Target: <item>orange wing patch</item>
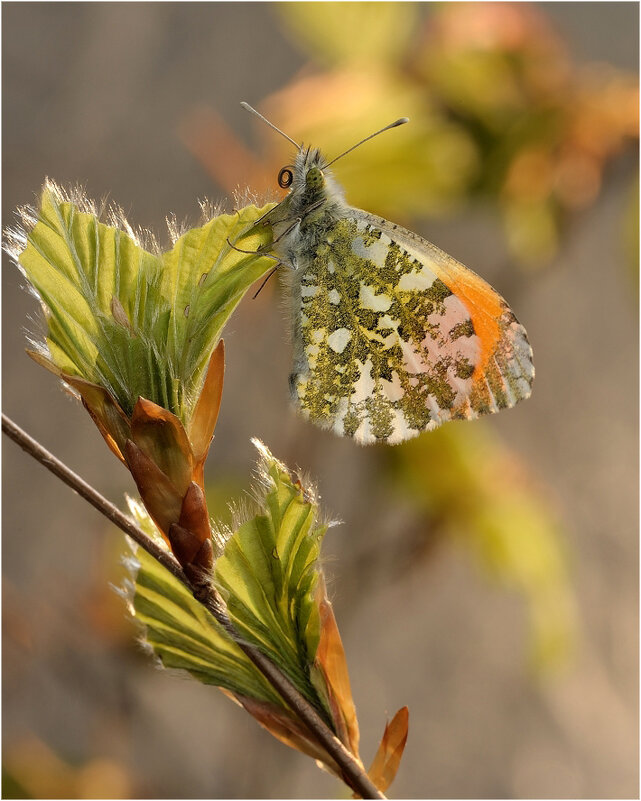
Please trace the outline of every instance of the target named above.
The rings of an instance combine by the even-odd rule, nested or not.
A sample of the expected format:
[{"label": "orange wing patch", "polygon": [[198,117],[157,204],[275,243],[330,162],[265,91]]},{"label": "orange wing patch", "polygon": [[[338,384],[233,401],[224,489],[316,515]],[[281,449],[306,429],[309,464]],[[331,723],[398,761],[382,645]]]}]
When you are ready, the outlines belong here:
[{"label": "orange wing patch", "polygon": [[480,374],[484,372],[501,339],[501,332],[500,319],[504,312],[506,304],[490,285],[474,273],[461,266],[452,269],[450,274],[445,278],[444,282],[452,292],[465,306],[468,311],[481,347],[479,361],[474,370],[473,381],[477,380]]},{"label": "orange wing patch", "polygon": [[444,282],[453,293],[467,309],[480,345],[479,358],[472,376],[473,388],[469,397],[469,413],[464,415],[469,417],[494,412],[511,406],[530,395],[534,372],[531,349],[525,331],[501,296],[483,279],[457,262],[447,265]]}]

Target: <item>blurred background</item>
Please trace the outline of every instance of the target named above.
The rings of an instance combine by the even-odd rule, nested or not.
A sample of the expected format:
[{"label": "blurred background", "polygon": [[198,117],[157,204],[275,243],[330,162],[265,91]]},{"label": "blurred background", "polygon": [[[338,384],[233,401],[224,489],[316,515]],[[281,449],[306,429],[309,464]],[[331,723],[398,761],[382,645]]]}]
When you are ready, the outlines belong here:
[{"label": "blurred background", "polygon": [[[449,424],[402,446],[362,448],[309,426],[290,410],[287,389],[290,353],[280,288],[272,280],[255,301],[246,297],[225,331],[228,365],[222,411],[207,468],[211,512],[224,519],[227,503],[247,491],[255,456],[249,437],[260,436],[276,456],[316,480],[327,516],[343,521],[324,540],[325,568],[347,655],[361,728],[363,761],[372,758],[387,716],[406,703],[410,708],[410,736],[392,797],[633,797],[638,795],[638,4],[630,3],[527,4],[16,3],[3,5],[3,226],[14,224],[14,208],[32,202],[46,176],[121,204],[133,224],[151,228],[166,245],[164,216],[198,220],[197,198],[224,199],[251,187],[262,199],[277,198],[276,174],[292,158],[285,141],[240,109],[239,100],[250,101],[295,139],[320,145],[330,158],[398,116],[410,116],[411,124],[374,140],[335,165],[350,202],[411,227],[484,276],[508,299],[533,343],[537,373],[532,399],[487,421]],[[345,789],[301,755],[282,746],[216,690],[155,669],[137,645],[122,602],[109,586],[122,582],[122,539],[90,508],[10,442],[3,440],[3,797],[342,797]],[[37,327],[38,309],[13,264],[3,261],[3,405],[6,413],[117,504],[134,487],[80,406],[68,400],[53,377],[24,356],[24,330]]]}]

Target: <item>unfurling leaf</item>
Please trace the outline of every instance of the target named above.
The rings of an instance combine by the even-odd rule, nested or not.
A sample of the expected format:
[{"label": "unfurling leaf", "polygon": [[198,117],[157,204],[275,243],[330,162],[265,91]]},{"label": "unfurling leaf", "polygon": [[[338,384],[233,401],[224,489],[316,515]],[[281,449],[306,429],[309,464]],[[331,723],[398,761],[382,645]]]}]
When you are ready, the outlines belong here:
[{"label": "unfurling leaf", "polygon": [[387,724],[378,750],[367,774],[379,790],[384,793],[391,784],[395,777],[403,754],[408,734],[408,723],[409,713],[407,707],[403,707],[396,714],[392,720]]},{"label": "unfurling leaf", "polygon": [[[217,556],[212,573],[213,582],[223,596],[233,625],[244,641],[253,644],[281,670],[358,760],[358,727],[343,648],[318,560],[326,526],[318,521],[318,504],[312,489],[304,485],[260,443],[255,441],[260,454],[258,469],[260,484],[253,490],[258,509],[242,523],[214,538],[212,545]],[[266,729],[283,742],[315,758],[333,773],[341,775],[338,767],[239,648],[183,586],[145,553],[136,553],[137,569],[132,605],[136,619],[146,626],[146,640],[166,667],[182,668],[201,681],[219,686],[239,702]],[[378,761],[381,780],[390,782],[400,759],[398,725],[390,723]],[[185,548],[184,559],[189,562],[192,544],[183,538],[180,526],[172,526],[170,533],[175,554]],[[142,525],[150,526],[140,506],[132,507]]]},{"label": "unfurling leaf", "polygon": [[106,390],[129,418],[140,396],[174,413],[187,428],[198,399],[204,373],[223,326],[247,289],[273,265],[272,261],[253,252],[243,254],[229,245],[243,236],[243,250],[251,251],[268,242],[269,231],[251,227],[267,210],[249,206],[231,215],[221,214],[175,238],[172,250],[162,253],[149,233],[136,234],[118,209],[111,209],[109,224],[100,221],[97,207],[78,189],[67,193],[51,181],[45,182],[37,209],[21,209],[21,229],[7,232],[8,249],[41,299],[47,322],[46,343],[36,343],[39,361],[55,371],[83,379]]},{"label": "unfurling leaf", "polygon": [[200,470],[199,483],[202,484],[202,473],[205,461],[214,432],[221,404],[224,378],[225,361],[223,340],[220,340],[211,356],[202,388],[194,409],[191,419],[188,432],[194,455],[196,469]]},{"label": "unfurling leaf", "polygon": [[[201,682],[218,686],[236,694],[241,694],[266,703],[280,704],[277,693],[224,631],[213,617],[193,596],[189,589],[175,578],[151,556],[141,549],[135,549],[135,560],[129,560],[135,579],[131,610],[137,621],[145,626],[145,640],[166,668],[185,670]],[[130,507],[140,526],[158,542],[159,537],[143,507],[131,500]]]},{"label": "unfurling leaf", "polygon": [[320,623],[320,637],[314,663],[313,680],[316,672],[321,672],[320,680],[316,678],[315,685],[321,692],[326,693],[326,702],[330,708],[342,741],[349,744],[353,753],[358,753],[359,739],[359,730],[355,707],[352,697],[346,659],[340,635],[331,604],[327,598],[324,581],[321,576],[317,591],[319,601]]},{"label": "unfurling leaf", "polygon": [[[225,351],[219,333],[248,287],[272,265],[255,250],[268,242],[269,232],[252,225],[266,210],[249,206],[231,215],[219,215],[179,236],[173,229],[173,249],[163,254],[147,234],[150,245],[146,249],[118,209],[111,211],[110,224],[101,223],[95,206],[78,189],[68,194],[48,180],[43,187],[38,210],[21,209],[22,229],[7,232],[8,250],[41,299],[47,325],[47,336],[29,355],[64,380],[80,398],[113,453],[129,467],[148,512],[166,539],[178,548],[176,555],[190,576],[211,568],[209,517],[203,491],[203,470],[221,402]],[[230,244],[242,238],[245,253]]]},{"label": "unfurling leaf", "polygon": [[152,402],[141,397],[136,401],[131,418],[131,437],[138,447],[167,477],[182,498],[187,490],[191,479],[193,467],[193,458],[190,444],[183,426],[175,415]]}]

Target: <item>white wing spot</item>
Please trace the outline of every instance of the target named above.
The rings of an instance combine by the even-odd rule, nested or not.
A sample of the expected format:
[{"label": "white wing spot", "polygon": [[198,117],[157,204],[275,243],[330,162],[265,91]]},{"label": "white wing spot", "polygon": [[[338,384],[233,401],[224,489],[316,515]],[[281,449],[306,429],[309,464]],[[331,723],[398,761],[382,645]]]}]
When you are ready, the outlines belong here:
[{"label": "white wing spot", "polygon": [[[393,415],[392,424],[392,433],[387,440],[388,444],[397,444],[418,435],[420,431],[410,427],[404,417],[403,413],[400,409],[392,408]],[[431,423],[428,428],[434,427]]]},{"label": "white wing spot", "polygon": [[339,304],[341,297],[339,292],[334,288],[329,291],[328,296],[329,302],[332,304],[337,305]]},{"label": "white wing spot", "polygon": [[376,295],[370,285],[361,283],[359,295],[359,303],[363,308],[379,312],[384,312],[388,311],[392,304],[392,299],[384,294]]},{"label": "white wing spot", "polygon": [[432,285],[435,278],[434,273],[427,269],[420,272],[409,272],[401,276],[398,285],[398,290],[409,291],[423,291],[429,289]]},{"label": "white wing spot", "polygon": [[369,444],[375,442],[375,438],[372,432],[369,418],[364,418],[353,435],[355,442],[362,444]]},{"label": "white wing spot", "polygon": [[385,379],[380,379],[381,388],[383,393],[390,402],[400,401],[405,396],[405,391],[402,386],[398,373],[395,371],[392,372],[392,382]]},{"label": "white wing spot", "polygon": [[356,359],[359,372],[359,379],[354,383],[352,393],[352,401],[359,402],[372,396],[376,388],[376,384],[374,379],[371,374],[373,366],[372,360],[369,356],[363,364],[360,360]]},{"label": "white wing spot", "polygon": [[310,369],[315,369],[317,364],[318,359],[319,347],[318,345],[311,344],[306,347],[305,352],[306,353]]},{"label": "white wing spot", "polygon": [[422,374],[428,372],[430,365],[423,362],[419,353],[417,353],[411,345],[400,338],[399,342],[403,356],[403,361],[405,368],[408,373]]},{"label": "white wing spot", "polygon": [[329,346],[337,353],[341,354],[353,336],[347,328],[340,328],[331,333],[328,337],[327,341]]}]

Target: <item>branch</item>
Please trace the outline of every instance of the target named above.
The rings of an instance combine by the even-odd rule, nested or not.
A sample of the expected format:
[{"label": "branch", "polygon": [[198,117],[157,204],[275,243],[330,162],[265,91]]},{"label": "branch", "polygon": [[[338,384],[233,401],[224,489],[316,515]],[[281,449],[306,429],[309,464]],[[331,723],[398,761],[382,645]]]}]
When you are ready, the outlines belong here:
[{"label": "branch", "polygon": [[362,766],[333,733],[313,708],[284,675],[260,650],[242,640],[227,613],[224,601],[213,587],[209,587],[207,594],[203,597],[201,588],[196,588],[190,583],[176,559],[144,533],[136,524],[80,477],[32,438],[3,413],[2,418],[2,431],[24,450],[47,468],[129,536],[190,590],[215,618],[228,634],[267,679],[305,725],[313,736],[333,758],[340,768],[345,782],[364,799],[386,799],[370,780]]}]

